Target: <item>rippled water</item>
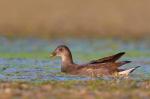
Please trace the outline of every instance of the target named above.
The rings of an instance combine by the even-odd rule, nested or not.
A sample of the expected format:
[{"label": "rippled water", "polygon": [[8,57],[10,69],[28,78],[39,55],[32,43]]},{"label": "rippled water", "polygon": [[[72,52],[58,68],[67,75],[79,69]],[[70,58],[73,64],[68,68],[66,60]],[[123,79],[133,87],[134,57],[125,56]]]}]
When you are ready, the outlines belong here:
[{"label": "rippled water", "polygon": [[[120,60],[130,60],[134,61],[132,63],[122,67],[123,68],[128,68],[138,66],[142,66],[139,68],[130,75],[131,78],[136,79],[150,79],[150,44],[149,46],[150,41],[148,40],[136,41],[126,41],[114,39],[99,40],[97,39],[92,40],[86,39],[65,39],[57,40],[57,39],[48,41],[50,40],[28,39],[10,39],[12,40],[2,37],[0,39],[0,79],[3,80],[10,80],[17,81],[15,80],[32,81],[38,81],[59,80],[84,80],[91,79],[87,77],[83,77],[68,75],[64,74],[60,72],[60,59],[58,58],[54,59],[50,59],[48,55],[49,55],[49,53],[55,49],[57,45],[64,44],[68,45],[70,47],[74,57],[75,62],[78,63],[83,63],[87,62],[92,59],[96,59],[105,56],[118,53],[118,52],[122,51],[126,51],[128,53]],[[107,79],[107,77],[105,78],[97,78],[100,79]]]}]

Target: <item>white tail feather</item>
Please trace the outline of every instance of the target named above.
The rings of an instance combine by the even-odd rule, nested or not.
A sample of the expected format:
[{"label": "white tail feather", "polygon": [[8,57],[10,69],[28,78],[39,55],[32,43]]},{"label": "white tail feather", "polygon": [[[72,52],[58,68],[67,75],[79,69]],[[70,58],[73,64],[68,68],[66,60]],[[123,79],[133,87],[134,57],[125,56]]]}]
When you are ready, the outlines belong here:
[{"label": "white tail feather", "polygon": [[131,73],[136,69],[141,66],[138,66],[133,68],[127,69],[123,71],[118,72],[119,75],[123,75],[127,76]]}]

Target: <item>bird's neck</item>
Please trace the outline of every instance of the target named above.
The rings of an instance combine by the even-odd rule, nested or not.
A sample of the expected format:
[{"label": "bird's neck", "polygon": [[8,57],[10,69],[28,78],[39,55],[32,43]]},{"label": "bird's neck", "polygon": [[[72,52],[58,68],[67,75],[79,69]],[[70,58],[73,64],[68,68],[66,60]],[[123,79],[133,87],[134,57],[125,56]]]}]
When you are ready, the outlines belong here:
[{"label": "bird's neck", "polygon": [[69,55],[65,55],[61,57],[62,59],[61,67],[61,71],[64,72],[70,71],[70,69],[72,69],[74,65],[73,59],[71,54],[67,54]]}]

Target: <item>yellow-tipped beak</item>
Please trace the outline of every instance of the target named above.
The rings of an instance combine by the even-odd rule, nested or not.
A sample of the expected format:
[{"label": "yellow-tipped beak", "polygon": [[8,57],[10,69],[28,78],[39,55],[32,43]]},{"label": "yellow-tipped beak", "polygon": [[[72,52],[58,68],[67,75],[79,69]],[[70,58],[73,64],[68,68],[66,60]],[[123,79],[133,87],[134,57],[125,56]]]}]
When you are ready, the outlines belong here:
[{"label": "yellow-tipped beak", "polygon": [[56,56],[56,53],[54,52],[53,51],[50,55],[50,57],[52,57]]}]

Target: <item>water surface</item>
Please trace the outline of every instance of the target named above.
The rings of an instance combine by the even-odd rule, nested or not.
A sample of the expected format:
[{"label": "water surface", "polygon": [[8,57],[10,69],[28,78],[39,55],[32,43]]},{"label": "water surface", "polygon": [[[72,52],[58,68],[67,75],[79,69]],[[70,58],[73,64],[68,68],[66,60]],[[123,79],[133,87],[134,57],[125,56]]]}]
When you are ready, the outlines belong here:
[{"label": "water surface", "polygon": [[[87,39],[65,39],[46,40],[32,39],[34,38],[28,39],[10,39],[2,37],[0,39],[0,79],[2,80],[17,81],[38,81],[59,80],[87,80],[92,78],[76,76],[68,75],[61,73],[60,68],[60,60],[59,58],[53,59],[49,58],[49,53],[53,51],[56,47],[57,45],[64,44],[69,46],[73,54],[74,61],[77,63],[85,63],[91,60],[91,59],[95,59],[103,57],[108,55],[115,54],[119,52],[124,51],[128,53],[120,60],[132,60],[133,62],[129,64],[122,67],[120,68],[128,68],[138,66],[142,66],[139,68],[130,75],[131,78],[141,80],[146,79],[150,79],[150,44],[149,46],[150,41],[148,40],[134,41],[129,41],[114,39],[102,39],[104,40],[94,39],[91,40]],[[96,78],[99,79],[108,79],[106,78]]]}]

